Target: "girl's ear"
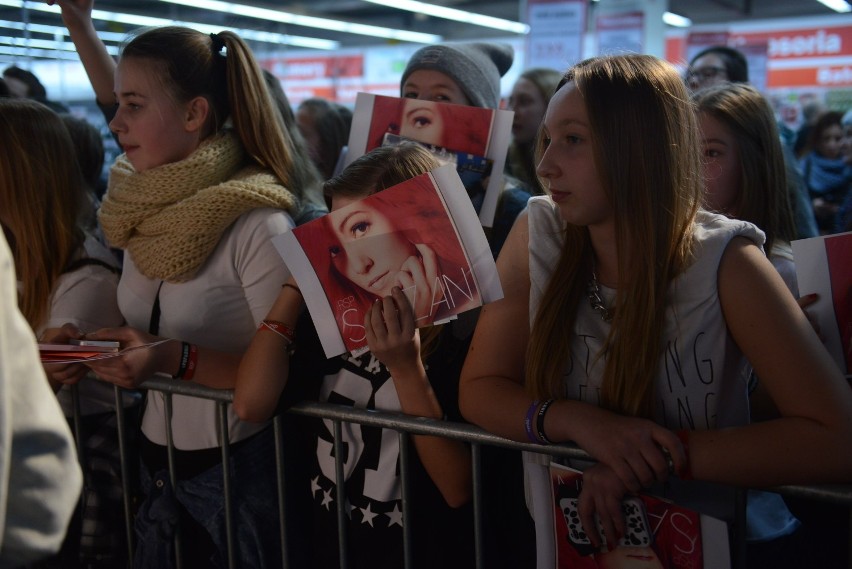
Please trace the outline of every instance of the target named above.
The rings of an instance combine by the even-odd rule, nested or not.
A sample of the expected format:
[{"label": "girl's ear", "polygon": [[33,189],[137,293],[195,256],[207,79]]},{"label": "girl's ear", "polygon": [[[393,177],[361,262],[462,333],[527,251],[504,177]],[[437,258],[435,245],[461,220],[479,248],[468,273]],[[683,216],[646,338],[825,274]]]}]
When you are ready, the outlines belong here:
[{"label": "girl's ear", "polygon": [[186,107],[185,122],[184,126],[187,132],[199,132],[206,124],[210,109],[210,104],[208,100],[202,96],[198,96],[191,100]]}]

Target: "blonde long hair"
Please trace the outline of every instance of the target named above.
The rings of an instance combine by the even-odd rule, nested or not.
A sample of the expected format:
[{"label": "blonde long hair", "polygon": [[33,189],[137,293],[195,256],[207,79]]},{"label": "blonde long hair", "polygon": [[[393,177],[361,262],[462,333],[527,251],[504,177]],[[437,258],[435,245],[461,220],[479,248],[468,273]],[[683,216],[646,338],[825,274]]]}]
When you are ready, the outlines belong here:
[{"label": "blonde long hair", "polygon": [[[654,382],[660,359],[667,293],[671,282],[690,263],[693,225],[703,193],[697,120],[684,83],[671,65],[647,55],[621,55],[588,59],[567,70],[559,88],[572,81],[583,98],[589,116],[595,164],[614,212],[619,280],[611,329],[600,354],[606,356],[601,396],[603,407],[628,415],[652,417],[654,409]],[[578,303],[585,301],[594,258],[587,228],[568,225],[562,252],[537,312],[527,351],[527,387],[534,397],[563,397],[563,375],[571,344]]]},{"label": "blonde long hair", "polygon": [[0,157],[0,217],[10,243],[18,279],[23,284],[19,297],[19,307],[34,331],[44,324],[48,316],[51,294],[58,280],[73,259],[83,242],[83,234],[78,225],[88,201],[70,135],[59,116],[42,104],[29,100],[0,98],[0,137],[4,141]]}]

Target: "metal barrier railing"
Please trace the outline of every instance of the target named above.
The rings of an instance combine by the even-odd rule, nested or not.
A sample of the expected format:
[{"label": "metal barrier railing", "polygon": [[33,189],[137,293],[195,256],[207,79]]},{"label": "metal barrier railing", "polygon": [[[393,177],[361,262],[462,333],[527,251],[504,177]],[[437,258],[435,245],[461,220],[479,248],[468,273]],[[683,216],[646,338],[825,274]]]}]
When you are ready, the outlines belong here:
[{"label": "metal barrier railing", "polygon": [[[484,556],[481,451],[482,446],[494,446],[523,451],[529,451],[567,458],[592,460],[590,456],[580,449],[569,445],[542,446],[505,439],[472,425],[398,414],[379,412],[326,403],[304,402],[287,409],[289,413],[331,420],[334,426],[336,484],[340,569],[348,568],[345,500],[344,494],[342,452],[338,446],[342,440],[341,431],[343,422],[396,430],[400,437],[400,465],[402,494],[404,567],[412,568],[410,525],[407,521],[409,514],[409,484],[408,461],[411,435],[431,435],[470,443],[472,456],[475,567],[482,569]],[[170,417],[173,394],[212,400],[217,403],[219,433],[223,443],[221,449],[223,464],[228,464],[231,450],[226,408],[233,400],[233,391],[213,389],[187,382],[177,382],[164,378],[154,378],[144,383],[141,389],[162,392],[165,396],[167,419],[168,467],[171,484],[175,487],[174,449]],[[133,518],[128,489],[129,457],[121,387],[115,386],[115,396],[118,430],[129,566],[133,560]],[[852,485],[821,485],[817,486],[786,486],[770,489],[784,495],[846,505],[850,513],[850,547],[852,547]],[[279,413],[273,420],[279,515],[281,522],[281,551],[284,569],[289,567],[284,498],[283,430],[282,417]],[[236,567],[237,554],[233,518],[233,497],[229,468],[223,468],[227,554],[228,568]],[[734,534],[734,567],[744,566],[743,556],[745,536]],[[181,544],[179,530],[175,538],[176,566],[181,567]],[[737,519],[744,519],[744,508],[740,508]],[[74,417],[72,424],[79,425],[79,418]],[[850,549],[849,562],[852,569],[852,549]],[[75,415],[80,408],[75,405]]]}]

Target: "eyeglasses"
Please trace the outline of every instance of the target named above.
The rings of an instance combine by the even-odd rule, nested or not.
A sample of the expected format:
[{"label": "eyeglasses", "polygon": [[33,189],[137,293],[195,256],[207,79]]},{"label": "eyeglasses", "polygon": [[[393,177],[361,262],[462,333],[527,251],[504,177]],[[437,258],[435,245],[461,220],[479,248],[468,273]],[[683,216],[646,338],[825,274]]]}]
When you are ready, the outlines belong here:
[{"label": "eyeglasses", "polygon": [[686,76],[687,82],[692,81],[701,82],[712,79],[721,74],[726,74],[726,69],[722,67],[710,66],[706,66],[701,68],[691,69],[688,70]]}]

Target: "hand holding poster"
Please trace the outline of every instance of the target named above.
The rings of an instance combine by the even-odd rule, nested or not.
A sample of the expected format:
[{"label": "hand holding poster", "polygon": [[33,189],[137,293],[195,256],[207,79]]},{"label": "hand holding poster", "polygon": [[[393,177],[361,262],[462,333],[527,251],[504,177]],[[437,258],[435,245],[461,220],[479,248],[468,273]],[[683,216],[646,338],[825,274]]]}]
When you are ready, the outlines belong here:
[{"label": "hand holding poster", "polygon": [[[627,496],[622,503],[626,532],[617,545],[608,544],[602,547],[593,546],[580,520],[578,506],[583,484],[583,473],[555,463],[551,467],[557,562],[557,569],[588,569],[611,568],[655,569],[723,569],[730,566],[727,526],[724,522],[651,495]],[[600,523],[597,530],[602,534]]]},{"label": "hand holding poster", "polygon": [[792,244],[799,289],[801,296],[816,292],[819,296],[818,301],[809,307],[817,317],[825,345],[847,378],[852,376],[852,232],[793,241]]},{"label": "hand holding poster", "polygon": [[366,350],[365,313],[376,299],[390,295],[394,286],[401,288],[411,302],[417,327],[449,320],[458,314],[502,297],[502,291],[486,238],[459,178],[453,166],[444,166],[342,207],[325,216],[277,237],[273,241],[299,284],[328,358],[347,352],[359,353]]},{"label": "hand holding poster", "polygon": [[511,134],[514,112],[407,98],[390,97],[359,93],[356,101],[345,164],[349,164],[360,156],[385,143],[385,135],[390,134],[457,153],[473,155],[490,161],[492,166],[484,198],[479,200],[483,205],[477,211],[482,225],[491,227],[503,183],[503,172]]}]

